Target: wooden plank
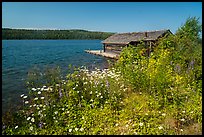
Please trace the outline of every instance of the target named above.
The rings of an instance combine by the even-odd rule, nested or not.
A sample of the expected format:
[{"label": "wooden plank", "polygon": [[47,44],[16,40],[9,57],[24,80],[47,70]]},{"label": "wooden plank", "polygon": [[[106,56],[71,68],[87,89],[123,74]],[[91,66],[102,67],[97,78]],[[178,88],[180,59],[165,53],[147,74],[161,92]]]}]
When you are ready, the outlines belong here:
[{"label": "wooden plank", "polygon": [[101,56],[109,58],[118,59],[119,56],[120,55],[112,52],[105,52],[102,50],[85,50],[85,52],[92,54]]}]

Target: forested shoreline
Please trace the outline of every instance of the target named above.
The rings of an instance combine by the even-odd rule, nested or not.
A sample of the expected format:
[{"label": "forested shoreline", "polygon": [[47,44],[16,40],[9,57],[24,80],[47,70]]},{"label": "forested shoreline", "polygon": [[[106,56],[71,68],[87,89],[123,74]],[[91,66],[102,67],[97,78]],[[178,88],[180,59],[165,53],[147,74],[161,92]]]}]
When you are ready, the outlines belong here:
[{"label": "forested shoreline", "polygon": [[115,33],[109,32],[89,31],[85,30],[74,29],[66,30],[42,30],[20,29],[2,28],[2,38],[3,40],[16,39],[53,39],[101,39],[101,40],[105,39],[110,36],[114,34]]}]

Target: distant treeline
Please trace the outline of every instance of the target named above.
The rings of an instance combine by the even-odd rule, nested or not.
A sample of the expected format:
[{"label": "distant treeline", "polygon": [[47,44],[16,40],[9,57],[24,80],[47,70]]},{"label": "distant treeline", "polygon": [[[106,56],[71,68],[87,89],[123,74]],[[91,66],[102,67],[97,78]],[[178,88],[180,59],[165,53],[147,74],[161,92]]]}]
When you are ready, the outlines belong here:
[{"label": "distant treeline", "polygon": [[101,40],[105,39],[110,36],[114,34],[115,33],[107,32],[103,32],[91,31],[74,29],[72,30],[34,30],[22,29],[18,29],[2,28],[2,38],[3,40],[8,39],[101,39]]}]

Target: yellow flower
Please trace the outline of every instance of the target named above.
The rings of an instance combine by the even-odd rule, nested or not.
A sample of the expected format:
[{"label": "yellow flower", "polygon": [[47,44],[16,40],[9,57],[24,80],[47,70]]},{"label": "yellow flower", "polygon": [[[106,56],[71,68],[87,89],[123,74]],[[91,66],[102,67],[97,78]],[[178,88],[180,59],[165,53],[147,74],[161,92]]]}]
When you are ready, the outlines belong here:
[{"label": "yellow flower", "polygon": [[182,81],[183,77],[178,75],[176,75],[176,81],[174,81],[178,84],[180,84]]}]

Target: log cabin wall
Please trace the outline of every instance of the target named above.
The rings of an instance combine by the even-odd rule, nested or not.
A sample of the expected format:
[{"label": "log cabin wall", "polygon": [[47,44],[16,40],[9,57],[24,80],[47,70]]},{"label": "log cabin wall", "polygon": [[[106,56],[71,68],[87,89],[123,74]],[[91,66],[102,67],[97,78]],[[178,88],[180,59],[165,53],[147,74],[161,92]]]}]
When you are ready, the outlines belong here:
[{"label": "log cabin wall", "polygon": [[157,30],[155,31],[141,32],[123,33],[117,33],[109,37],[102,42],[103,44],[104,53],[105,52],[117,52],[117,53],[121,52],[124,47],[130,45],[128,44],[135,46],[139,46],[137,45],[141,43],[142,40],[144,42],[145,46],[144,48],[146,48],[149,56],[151,51],[152,52],[154,48],[157,44],[158,39],[163,37],[167,37],[167,36],[172,34],[170,30]]},{"label": "log cabin wall", "polygon": [[124,44],[104,44],[104,48],[105,52],[109,52],[120,53],[124,47],[128,46]]}]

